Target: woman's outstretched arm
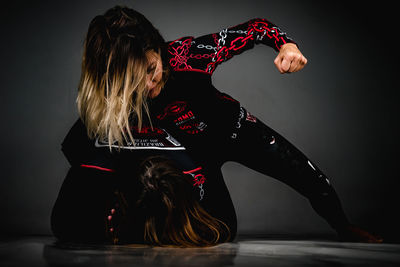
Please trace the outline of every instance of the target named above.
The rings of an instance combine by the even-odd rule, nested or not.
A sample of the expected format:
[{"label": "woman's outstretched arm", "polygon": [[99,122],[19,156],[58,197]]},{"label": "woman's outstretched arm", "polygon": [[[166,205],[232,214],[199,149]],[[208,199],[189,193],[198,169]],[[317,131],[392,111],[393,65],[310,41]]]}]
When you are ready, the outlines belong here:
[{"label": "woman's outstretched arm", "polygon": [[275,25],[269,21],[265,19],[256,18],[229,28],[225,28],[218,32],[201,36],[196,38],[192,36],[183,37],[169,43],[170,65],[177,71],[198,71],[212,74],[218,65],[243,52],[254,47],[255,44],[263,44],[271,47],[279,53],[274,62],[277,68],[281,73],[294,72],[302,69],[307,61],[298,48],[296,43]]}]

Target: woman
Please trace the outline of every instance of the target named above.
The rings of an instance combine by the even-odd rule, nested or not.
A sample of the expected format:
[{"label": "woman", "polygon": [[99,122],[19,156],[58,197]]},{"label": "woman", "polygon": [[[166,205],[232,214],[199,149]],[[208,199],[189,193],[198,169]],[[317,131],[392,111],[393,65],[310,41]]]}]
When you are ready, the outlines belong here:
[{"label": "woman", "polygon": [[137,163],[136,168],[129,168],[129,174],[123,175],[122,170],[118,167],[116,173],[97,169],[75,166],[71,167],[64,181],[52,213],[52,229],[55,236],[62,241],[68,241],[84,243],[121,244],[137,243],[163,246],[167,245],[188,247],[195,246],[208,246],[231,240],[229,228],[224,222],[211,216],[200,206],[193,193],[192,185],[192,176],[181,171],[178,157],[172,161],[166,156],[150,156]]},{"label": "woman", "polygon": [[[221,63],[257,44],[267,45],[280,52],[274,62],[281,73],[295,72],[302,69],[307,62],[293,41],[275,25],[264,19],[254,19],[219,32],[195,38],[188,36],[166,43],[158,31],[142,14],[126,7],[116,6],[91,21],[86,39],[82,65],[82,73],[77,100],[80,117],[63,142],[63,151],[77,174],[70,174],[67,178],[75,182],[62,195],[72,195],[82,180],[99,175],[110,175],[142,181],[130,187],[117,182],[114,186],[124,196],[131,196],[132,200],[127,213],[120,218],[135,218],[131,221],[124,219],[121,228],[144,229],[149,225],[142,215],[148,213],[155,215],[156,209],[140,207],[139,197],[146,183],[135,169],[143,152],[153,155],[164,154],[176,162],[192,162],[191,166],[183,164],[176,170],[191,175],[196,200],[184,209],[190,209],[194,205],[202,210],[197,217],[188,219],[196,225],[192,239],[184,234],[187,230],[182,223],[174,227],[164,227],[159,236],[165,236],[174,230],[181,239],[161,238],[156,239],[145,235],[144,242],[159,245],[167,244],[180,245],[208,245],[231,240],[236,236],[236,214],[221,172],[221,166],[227,161],[235,161],[287,184],[309,199],[312,206],[338,233],[342,240],[373,242],[381,242],[380,238],[372,235],[350,224],[343,211],[339,199],[328,178],[301,152],[283,137],[248,112],[239,102],[228,95],[217,90],[211,83],[211,75]],[[64,218],[65,210],[74,210],[69,206],[56,205],[64,202],[60,192],[52,217],[53,230],[58,237],[65,237],[68,227],[59,218]],[[113,186],[108,184],[104,190],[90,190],[104,193],[98,199],[105,200],[102,204],[95,201],[88,206],[95,205],[103,208],[108,205],[110,197],[105,197]],[[170,216],[171,211],[162,213],[160,221],[168,224],[168,218],[183,222],[176,213]],[[107,222],[115,216],[100,211],[95,212]],[[181,193],[173,192],[176,204],[186,200]],[[112,233],[116,229],[103,226],[98,228]],[[106,184],[119,178],[111,177],[105,178]],[[153,223],[150,232],[160,232]],[[152,198],[150,202],[163,203],[159,198]],[[127,238],[127,242],[140,240]],[[99,182],[94,181],[90,188]]]}]

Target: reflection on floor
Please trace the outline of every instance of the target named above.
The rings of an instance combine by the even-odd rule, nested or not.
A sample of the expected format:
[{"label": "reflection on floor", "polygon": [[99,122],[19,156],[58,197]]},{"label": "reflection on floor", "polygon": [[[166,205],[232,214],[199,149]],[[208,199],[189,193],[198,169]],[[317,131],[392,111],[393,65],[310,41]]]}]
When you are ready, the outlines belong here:
[{"label": "reflection on floor", "polygon": [[342,243],[334,241],[308,240],[275,240],[256,238],[247,239],[239,238],[236,242],[223,244],[209,248],[191,248],[187,249],[171,248],[155,248],[140,246],[97,246],[70,244],[58,244],[53,237],[49,236],[14,238],[0,241],[0,266],[83,266],[87,267],[118,266],[208,266],[311,266],[400,266],[400,244],[376,244],[354,243]]}]

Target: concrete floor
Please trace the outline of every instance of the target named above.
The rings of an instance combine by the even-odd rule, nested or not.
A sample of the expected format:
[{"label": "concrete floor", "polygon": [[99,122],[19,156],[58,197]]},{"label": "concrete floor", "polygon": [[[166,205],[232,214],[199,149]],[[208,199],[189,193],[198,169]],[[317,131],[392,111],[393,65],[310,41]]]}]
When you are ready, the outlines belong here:
[{"label": "concrete floor", "polygon": [[209,267],[214,266],[324,266],[400,266],[400,244],[376,244],[354,243],[342,243],[328,240],[324,241],[318,240],[274,240],[263,238],[238,238],[236,242],[223,244],[210,248],[192,248],[188,249],[166,248],[155,248],[132,246],[83,246],[68,244],[61,246],[55,243],[55,239],[50,236],[33,236],[29,237],[11,238],[0,241],[0,266],[83,266],[87,267],[118,266],[205,266]]}]

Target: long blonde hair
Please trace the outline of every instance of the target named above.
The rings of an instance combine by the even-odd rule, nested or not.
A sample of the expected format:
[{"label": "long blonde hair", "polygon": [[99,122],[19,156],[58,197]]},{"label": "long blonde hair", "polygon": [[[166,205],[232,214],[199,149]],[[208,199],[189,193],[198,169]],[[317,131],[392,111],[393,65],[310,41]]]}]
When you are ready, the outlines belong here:
[{"label": "long blonde hair", "polygon": [[[87,129],[87,133],[90,138],[98,138],[109,143],[110,151],[113,144],[117,143],[118,147],[123,145],[124,141],[134,143],[131,130],[132,119],[141,130],[144,113],[150,118],[147,103],[148,91],[146,87],[146,78],[148,66],[148,52],[152,51],[160,54],[165,41],[154,26],[141,14],[127,7],[115,6],[102,15],[98,15],[91,21],[84,44],[84,50],[82,60],[82,69],[77,98],[78,112]],[[161,86],[165,83],[168,72],[165,64],[163,64],[165,68]]]}]

